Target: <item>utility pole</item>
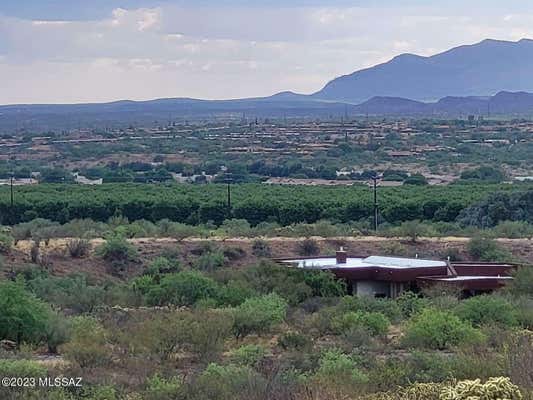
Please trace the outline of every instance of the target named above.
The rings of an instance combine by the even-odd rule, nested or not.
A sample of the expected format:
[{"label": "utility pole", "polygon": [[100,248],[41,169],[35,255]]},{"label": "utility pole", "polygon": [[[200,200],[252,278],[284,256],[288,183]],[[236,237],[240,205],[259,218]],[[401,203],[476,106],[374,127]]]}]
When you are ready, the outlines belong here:
[{"label": "utility pole", "polygon": [[227,208],[228,216],[232,215],[231,214],[231,184],[233,181],[233,180],[230,175],[226,178],[227,188]]},{"label": "utility pole", "polygon": [[10,180],[10,201],[11,209],[13,209],[14,205],[14,178],[12,173]]},{"label": "utility pole", "polygon": [[377,182],[378,178],[379,177],[376,176],[372,177],[373,183],[374,205],[374,229],[376,233],[378,230],[378,212],[377,193]]}]

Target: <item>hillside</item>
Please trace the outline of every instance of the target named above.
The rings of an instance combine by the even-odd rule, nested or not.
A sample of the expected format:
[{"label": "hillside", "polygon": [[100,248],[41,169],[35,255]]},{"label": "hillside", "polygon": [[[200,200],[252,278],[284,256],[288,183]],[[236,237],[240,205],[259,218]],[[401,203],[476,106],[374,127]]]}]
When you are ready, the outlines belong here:
[{"label": "hillside", "polygon": [[523,39],[516,42],[485,40],[476,44],[457,47],[436,55],[426,57],[410,54],[402,54],[385,63],[339,77],[326,84],[324,88],[313,95],[314,98],[359,103],[376,96],[401,97],[423,101],[433,101],[446,96],[480,96],[493,95],[500,91],[533,91],[533,78],[529,73],[533,66],[533,40]]}]

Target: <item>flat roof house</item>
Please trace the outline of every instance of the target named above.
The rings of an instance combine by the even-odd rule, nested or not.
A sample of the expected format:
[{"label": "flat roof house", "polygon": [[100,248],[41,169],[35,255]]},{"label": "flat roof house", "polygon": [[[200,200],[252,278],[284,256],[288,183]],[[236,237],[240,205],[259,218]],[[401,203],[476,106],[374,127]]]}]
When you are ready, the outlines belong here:
[{"label": "flat roof house", "polygon": [[334,257],[313,257],[278,260],[283,264],[298,268],[330,271],[338,278],[346,281],[349,292],[353,294],[377,297],[396,297],[406,290],[416,290],[420,287],[437,284],[442,284],[459,286],[468,294],[472,294],[491,291],[503,286],[507,282],[513,279],[511,273],[517,266],[513,264],[501,263],[467,262],[456,262],[409,258],[376,256],[364,257],[349,257],[345,251],[341,248]]}]

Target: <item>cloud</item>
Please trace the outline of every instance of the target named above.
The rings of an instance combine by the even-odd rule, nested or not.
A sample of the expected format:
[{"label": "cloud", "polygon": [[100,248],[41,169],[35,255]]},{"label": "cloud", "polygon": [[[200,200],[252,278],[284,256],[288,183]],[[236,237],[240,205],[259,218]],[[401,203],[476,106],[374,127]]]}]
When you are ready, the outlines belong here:
[{"label": "cloud", "polygon": [[180,97],[225,98],[266,95],[283,90],[292,90],[307,93],[317,90],[334,77],[385,61],[402,52],[412,52],[427,55],[461,44],[475,42],[488,37],[514,40],[524,37],[533,37],[533,17],[511,10],[447,9],[425,6],[383,7],[315,6],[285,7],[223,7],[177,6],[164,3],[158,7],[129,9],[115,8],[106,17],[94,20],[35,20],[0,16],[0,74],[5,77],[0,94],[0,103],[100,101],[128,98]]}]

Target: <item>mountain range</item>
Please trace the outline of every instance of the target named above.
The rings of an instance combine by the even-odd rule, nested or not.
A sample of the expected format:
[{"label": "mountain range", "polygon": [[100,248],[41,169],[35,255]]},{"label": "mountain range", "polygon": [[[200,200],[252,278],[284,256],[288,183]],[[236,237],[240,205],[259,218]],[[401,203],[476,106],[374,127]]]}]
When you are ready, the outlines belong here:
[{"label": "mountain range", "polygon": [[313,94],[313,98],[359,103],[376,96],[399,97],[422,101],[435,101],[446,96],[481,96],[493,95],[500,91],[533,91],[533,40],[525,39],[515,42],[492,40],[488,39],[476,44],[462,46],[428,57],[424,57],[412,54],[402,54],[385,63],[334,79],[325,85],[323,89]]},{"label": "mountain range", "polygon": [[352,115],[439,116],[446,117],[475,114],[479,115],[498,114],[529,116],[533,114],[533,40],[523,39],[517,42],[486,40],[476,44],[457,47],[442,53],[427,57],[410,54],[402,54],[385,63],[333,79],[319,91],[309,95],[299,94],[287,91],[267,97],[227,100],[204,100],[185,98],[174,98],[145,101],[120,101],[108,103],[80,104],[37,104],[0,106],[0,129],[24,128],[29,129],[67,129],[82,124],[86,126],[107,126],[164,121],[178,117],[187,119],[221,117],[243,115],[261,117],[314,117]]}]

